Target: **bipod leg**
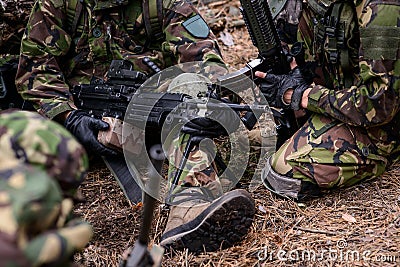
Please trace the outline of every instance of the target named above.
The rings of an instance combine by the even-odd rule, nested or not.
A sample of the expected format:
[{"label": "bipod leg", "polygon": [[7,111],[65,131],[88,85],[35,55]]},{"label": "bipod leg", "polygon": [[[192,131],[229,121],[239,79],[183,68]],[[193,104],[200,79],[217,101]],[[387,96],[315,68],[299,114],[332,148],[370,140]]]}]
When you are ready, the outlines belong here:
[{"label": "bipod leg", "polygon": [[171,184],[171,187],[169,191],[169,195],[168,198],[170,197],[175,189],[179,182],[180,177],[182,174],[188,160],[190,153],[194,147],[195,145],[193,141],[192,140],[192,136],[190,136],[185,148],[184,152],[180,161],[178,169],[175,174]]},{"label": "bipod leg", "polygon": [[161,246],[153,245],[151,252],[148,249],[149,237],[155,208],[157,200],[153,196],[159,196],[160,175],[162,174],[162,167],[164,159],[164,155],[162,151],[162,148],[160,144],[152,146],[149,152],[153,166],[149,166],[149,180],[145,187],[146,187],[143,203],[144,203],[142,218],[142,222],[138,239],[135,244],[126,262],[125,267],[138,267],[161,266],[161,262],[164,250]]}]

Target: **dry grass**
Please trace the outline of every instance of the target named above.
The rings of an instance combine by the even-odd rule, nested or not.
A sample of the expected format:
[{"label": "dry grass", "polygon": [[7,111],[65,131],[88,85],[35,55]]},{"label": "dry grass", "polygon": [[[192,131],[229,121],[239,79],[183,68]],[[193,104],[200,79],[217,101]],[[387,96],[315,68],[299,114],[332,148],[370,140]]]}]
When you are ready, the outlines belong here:
[{"label": "dry grass", "polygon": [[[353,187],[329,192],[323,197],[303,203],[298,203],[278,198],[261,186],[252,193],[256,203],[257,210],[254,223],[245,239],[234,247],[216,252],[194,255],[185,251],[169,251],[164,254],[163,266],[339,266],[396,266],[400,264],[400,165],[395,165],[380,178],[357,185]],[[87,201],[77,206],[74,212],[93,224],[95,232],[94,238],[83,252],[75,256],[76,262],[86,266],[117,266],[123,250],[133,245],[138,235],[140,224],[140,207],[133,207],[129,205],[114,179],[103,164],[92,162],[92,169],[81,188]],[[238,1],[215,1],[207,6],[198,6],[208,20],[213,19],[213,29],[217,32],[225,28],[225,36],[232,35],[235,45],[227,46],[220,42],[225,59],[231,66],[238,68],[245,62],[256,56],[256,49],[252,46],[245,28],[232,26],[240,23],[237,12]],[[167,212],[160,205],[156,211],[152,230],[151,243],[158,243],[167,217]]]},{"label": "dry grass", "polygon": [[[170,251],[165,253],[163,266],[333,266],[395,266],[400,264],[400,165],[395,165],[380,178],[348,188],[329,192],[323,197],[303,203],[298,203],[278,198],[261,186],[252,194],[256,202],[257,211],[254,223],[248,235],[242,242],[231,248],[215,252],[196,255],[183,251]],[[140,222],[140,209],[129,205],[115,181],[104,166],[96,165],[81,188],[88,201],[77,206],[76,212],[92,224],[95,230],[94,239],[82,253],[76,256],[76,260],[86,266],[116,266],[123,251],[133,244],[138,235]],[[167,215],[163,207],[157,207],[151,237],[152,243],[158,243]],[[384,263],[376,261],[384,257],[389,261]],[[363,260],[364,256],[372,261]],[[309,257],[315,254],[315,259]]]}]

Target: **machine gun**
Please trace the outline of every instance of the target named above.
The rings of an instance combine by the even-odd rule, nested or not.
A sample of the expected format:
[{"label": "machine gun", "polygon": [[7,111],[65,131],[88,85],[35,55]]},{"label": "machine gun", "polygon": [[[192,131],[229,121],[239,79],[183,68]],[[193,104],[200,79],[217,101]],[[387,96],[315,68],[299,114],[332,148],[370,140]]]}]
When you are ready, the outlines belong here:
[{"label": "machine gun", "polygon": [[[276,29],[268,2],[265,0],[240,0],[241,6],[241,11],[250,36],[254,46],[258,48],[258,57],[245,65],[244,67],[237,71],[224,76],[219,79],[219,82],[227,85],[237,83],[244,75],[251,78],[258,86],[261,82],[254,74],[259,71],[276,74],[287,74],[290,70],[290,62],[295,58],[298,65],[301,65],[304,61],[304,50],[301,43],[295,43],[290,50],[283,47]],[[296,131],[298,127],[295,116],[292,110],[287,110],[272,108],[273,114],[276,120],[278,136],[277,148]],[[273,102],[277,92],[264,92],[265,98]]]},{"label": "machine gun", "polygon": [[146,75],[140,72],[133,70],[133,65],[131,62],[124,60],[112,60],[107,76],[107,80],[99,79],[92,80],[90,84],[80,84],[73,87],[71,91],[74,101],[78,108],[86,111],[91,115],[97,118],[108,117],[112,117],[118,119],[123,119],[128,105],[131,100],[133,95],[146,79]]},{"label": "machine gun", "polygon": [[[141,125],[146,122],[146,130],[154,134],[158,135],[166,120],[170,124],[175,120],[183,121],[192,119],[198,116],[194,111],[198,113],[215,110],[226,111],[231,109],[237,112],[242,112],[251,114],[251,111],[264,112],[268,109],[268,105],[245,105],[223,102],[215,92],[221,92],[220,84],[207,84],[208,92],[203,95],[199,94],[197,98],[181,93],[166,93],[142,91],[137,91],[147,77],[141,72],[134,71],[131,63],[124,60],[113,60],[107,75],[108,80],[95,80],[89,84],[84,84],[76,85],[71,91],[75,104],[79,109],[87,111],[91,115],[97,118],[110,117],[123,120],[130,104],[134,106],[129,110],[129,123]],[[252,129],[256,122],[257,118],[253,116],[240,116],[241,120],[248,129]],[[173,117],[168,115],[174,110]],[[213,99],[217,101],[209,101]]]},{"label": "machine gun", "polygon": [[[111,65],[107,81],[96,80],[89,84],[77,85],[71,90],[76,106],[80,109],[97,118],[111,117],[122,120],[125,125],[131,125],[145,130],[145,136],[141,137],[146,140],[145,144],[148,149],[155,144],[161,143],[160,136],[164,126],[171,130],[178,122],[182,125],[191,120],[214,112],[236,112],[247,129],[252,130],[260,115],[270,110],[268,105],[254,104],[250,105],[236,104],[222,101],[218,92],[223,91],[221,84],[207,83],[207,91],[194,97],[183,93],[177,93],[146,91],[140,88],[147,77],[142,73],[134,71],[131,63],[123,60],[114,60]],[[190,139],[185,149],[180,166],[184,167],[190,151],[196,143]],[[177,184],[183,168],[179,168],[173,180],[173,184]],[[221,170],[226,170],[226,166],[221,159],[215,160]],[[130,151],[135,154],[141,154],[142,150]],[[129,189],[125,193],[129,198]],[[118,178],[118,174],[115,170],[114,175]],[[112,162],[113,158],[107,161]],[[120,183],[125,184],[121,179]]]},{"label": "machine gun", "polygon": [[[244,105],[224,102],[217,93],[222,91],[220,84],[207,83],[207,92],[199,94],[195,97],[182,93],[161,93],[142,90],[141,86],[147,77],[133,70],[133,66],[128,61],[114,60],[111,65],[107,81],[96,80],[89,84],[77,85],[71,90],[75,103],[78,108],[86,111],[93,116],[98,118],[109,117],[124,119],[124,123],[135,125],[146,130],[146,140],[148,132],[154,136],[159,136],[163,127],[173,127],[178,123],[184,124],[192,119],[214,111],[221,112],[241,112],[240,119],[248,129],[252,129],[257,120],[253,113],[260,114],[269,110],[269,105]],[[155,245],[150,253],[147,248],[149,231],[151,224],[153,212],[156,200],[145,191],[144,202],[143,221],[139,238],[130,253],[120,266],[160,266],[163,250]],[[183,169],[195,143],[190,137],[188,141],[178,169],[173,178],[171,192],[178,183]],[[161,153],[162,149],[156,149],[159,140],[154,140],[150,138],[153,143],[148,145],[148,151],[157,172],[161,173],[162,158]],[[158,179],[153,168],[149,166],[150,180],[150,187],[156,187]],[[227,168],[222,159],[217,158],[216,162],[222,170]],[[247,112],[252,116],[246,116]],[[114,159],[108,159],[109,163]]]}]

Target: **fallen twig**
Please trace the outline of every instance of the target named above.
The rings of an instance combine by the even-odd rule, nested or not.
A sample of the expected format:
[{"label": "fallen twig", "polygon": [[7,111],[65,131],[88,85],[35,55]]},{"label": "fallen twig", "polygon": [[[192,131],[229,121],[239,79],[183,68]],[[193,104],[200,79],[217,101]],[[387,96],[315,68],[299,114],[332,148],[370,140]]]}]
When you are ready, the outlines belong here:
[{"label": "fallen twig", "polygon": [[317,229],[306,228],[297,226],[294,226],[293,229],[299,230],[307,232],[316,233],[331,235],[338,235],[338,233],[336,232],[328,231]]}]

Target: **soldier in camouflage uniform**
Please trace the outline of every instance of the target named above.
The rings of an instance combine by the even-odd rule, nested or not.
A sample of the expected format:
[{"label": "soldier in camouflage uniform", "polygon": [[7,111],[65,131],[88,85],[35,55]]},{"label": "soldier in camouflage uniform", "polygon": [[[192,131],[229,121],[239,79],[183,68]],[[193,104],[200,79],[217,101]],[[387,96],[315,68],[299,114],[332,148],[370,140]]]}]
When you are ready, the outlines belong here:
[{"label": "soldier in camouflage uniform", "polygon": [[[69,90],[75,85],[82,83],[88,84],[92,79],[104,78],[113,59],[123,59],[131,61],[134,65],[135,70],[151,75],[153,71],[148,64],[143,63],[143,58],[147,57],[161,69],[180,63],[198,61],[203,61],[203,67],[212,74],[226,72],[216,40],[206,23],[195,8],[186,0],[149,1],[127,0],[118,1],[82,0],[38,0],[34,7],[22,41],[19,67],[17,75],[17,87],[23,98],[32,101],[39,113],[49,118],[64,124],[67,129],[77,137],[87,150],[102,155],[113,156],[117,153],[97,141],[98,132],[110,128],[106,122],[91,117],[76,108]],[[162,238],[164,246],[176,245],[187,247],[192,251],[217,250],[223,241],[225,246],[233,244],[246,234],[254,214],[254,204],[249,194],[241,190],[233,190],[216,199],[202,194],[186,194],[186,199],[180,199],[180,203],[185,203],[185,207],[172,206],[170,212],[165,234]],[[232,218],[243,215],[246,223],[236,220],[227,220],[232,213]],[[155,18],[151,14],[156,7],[157,14]],[[241,229],[233,234],[235,226]],[[228,209],[230,214],[221,216]],[[210,229],[209,224],[219,225]],[[195,238],[201,242],[191,242]]]},{"label": "soldier in camouflage uniform", "polygon": [[[278,76],[257,72],[258,77],[264,77],[266,83],[272,84],[278,88],[279,102],[282,107],[297,110],[306,110],[311,114],[307,121],[272,157],[262,177],[267,188],[283,196],[299,199],[312,195],[319,195],[321,189],[326,189],[350,186],[363,180],[376,177],[382,174],[389,165],[400,159],[400,63],[399,59],[400,27],[399,17],[400,11],[399,1],[382,0],[340,1],[295,0],[285,3],[298,13],[298,38],[305,43],[307,61],[316,62],[314,71],[314,80],[311,86],[293,72],[288,75]],[[270,1],[275,6],[279,1]]]},{"label": "soldier in camouflage uniform", "polygon": [[0,245],[0,266],[72,266],[72,256],[74,252],[84,248],[91,238],[92,234],[92,229],[90,225],[71,216],[76,189],[85,176],[88,165],[87,157],[83,148],[72,136],[68,131],[56,123],[46,119],[35,113],[27,111],[5,110],[0,113]]}]

